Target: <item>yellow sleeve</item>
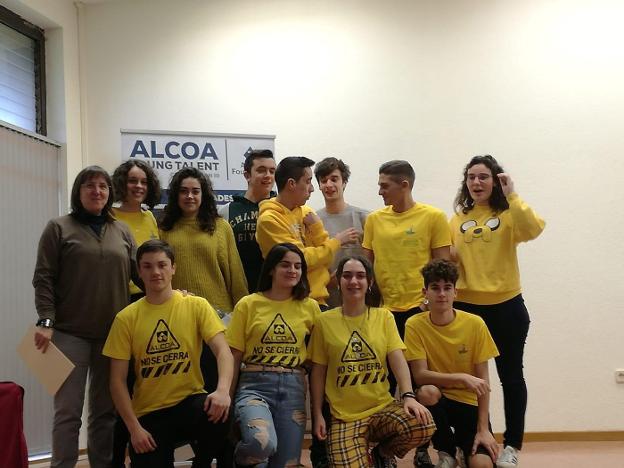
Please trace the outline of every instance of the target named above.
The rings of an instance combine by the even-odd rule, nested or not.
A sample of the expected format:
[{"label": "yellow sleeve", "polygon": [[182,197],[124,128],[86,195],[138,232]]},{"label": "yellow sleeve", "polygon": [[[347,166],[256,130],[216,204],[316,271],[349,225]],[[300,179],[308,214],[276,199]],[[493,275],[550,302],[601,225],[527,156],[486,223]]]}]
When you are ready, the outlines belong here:
[{"label": "yellow sleeve", "polygon": [[102,351],[102,354],[111,358],[122,360],[130,360],[132,354],[131,345],[132,340],[130,334],[127,324],[117,316],[114,320],[106,341]]},{"label": "yellow sleeve", "polygon": [[386,309],[380,309],[385,315],[385,324],[387,347],[387,354],[398,349],[403,350],[407,349],[401,338],[398,331],[395,320],[390,311]]},{"label": "yellow sleeve", "polygon": [[322,266],[328,266],[332,264],[335,255],[340,248],[340,241],[334,238],[330,238],[327,232],[321,223],[317,223],[311,227],[310,234],[314,240],[314,242],[320,242],[315,246],[304,247],[303,251],[308,267],[311,268]]},{"label": "yellow sleeve", "polygon": [[328,359],[327,352],[324,340],[322,326],[320,320],[317,320],[315,324],[314,328],[312,332],[310,341],[308,345],[308,354],[310,359],[315,363],[326,366],[328,363]]},{"label": "yellow sleeve", "polygon": [[427,359],[427,357],[422,340],[416,329],[415,321],[408,319],[405,328],[405,344],[407,348],[406,355],[406,361],[423,360]]},{"label": "yellow sleeve", "polygon": [[214,308],[205,299],[196,297],[196,301],[197,321],[198,328],[203,339],[207,343],[217,334],[224,331],[225,327]]},{"label": "yellow sleeve", "polygon": [[260,247],[264,259],[273,246],[279,243],[289,242],[294,244],[301,248],[303,247],[301,240],[296,237],[290,230],[288,224],[275,216],[270,213],[262,213],[258,219],[256,233],[256,239]]},{"label": "yellow sleeve", "polygon": [[229,346],[244,353],[245,351],[245,340],[247,316],[248,309],[246,300],[238,302],[235,306],[232,315],[231,320],[226,330],[225,335]]},{"label": "yellow sleeve", "polygon": [[455,244],[455,236],[452,234],[456,232],[458,223],[459,217],[457,213],[455,213],[450,219],[448,222],[449,229],[451,234],[451,241],[454,246]]},{"label": "yellow sleeve", "polygon": [[318,303],[315,299],[309,298],[312,304],[313,309],[312,313],[313,325],[317,323],[320,318],[321,314],[320,308]]},{"label": "yellow sleeve", "polygon": [[333,261],[334,256],[340,247],[340,242],[336,239],[330,239],[327,233],[324,229],[321,223],[317,223],[311,227],[310,232],[306,234],[306,240],[313,242],[320,242],[320,245],[305,246],[301,239],[297,238],[292,232],[289,225],[281,220],[277,219],[270,213],[265,214],[263,213],[257,223],[256,239],[265,258],[273,246],[279,243],[289,242],[298,246],[303,252],[308,268],[313,268],[324,265],[330,265]]},{"label": "yellow sleeve", "polygon": [[444,212],[436,210],[432,224],[431,247],[429,248],[434,249],[451,245],[451,237],[449,225],[447,221],[446,216]]},{"label": "yellow sleeve", "polygon": [[513,236],[516,243],[529,241],[539,236],[545,227],[545,221],[532,209],[525,203],[520,198],[515,192],[506,197],[509,204],[509,211],[513,224]]},{"label": "yellow sleeve", "polygon": [[[335,255],[340,248],[340,241],[334,238],[330,238],[328,233],[324,228],[322,220],[310,226],[305,228],[304,237],[305,246],[303,250],[306,261],[309,267],[324,265],[328,266],[332,264]],[[310,213],[316,214],[312,208],[304,206],[302,212],[303,217]]]},{"label": "yellow sleeve", "polygon": [[224,219],[220,218],[219,227],[222,231],[225,248],[224,255],[220,255],[220,269],[222,270],[224,278],[231,300],[232,307],[243,297],[249,294],[248,287],[242,264],[236,245],[232,228]]},{"label": "yellow sleeve", "polygon": [[158,235],[160,235],[157,223],[155,218],[151,210],[146,210],[147,215],[148,213],[149,223],[152,229],[152,232]]}]

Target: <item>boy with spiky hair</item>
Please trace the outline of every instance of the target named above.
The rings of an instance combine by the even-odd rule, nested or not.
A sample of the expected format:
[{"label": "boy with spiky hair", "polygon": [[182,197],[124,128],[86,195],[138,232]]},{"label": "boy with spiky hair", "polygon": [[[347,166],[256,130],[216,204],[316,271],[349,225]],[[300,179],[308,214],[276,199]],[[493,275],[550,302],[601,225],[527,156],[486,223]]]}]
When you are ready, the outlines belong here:
[{"label": "boy with spiky hair", "polygon": [[434,447],[438,452],[439,460],[435,468],[454,468],[456,447],[460,448],[469,468],[493,468],[498,452],[498,446],[491,432],[489,421],[489,396],[490,392],[488,368],[488,361],[498,355],[498,351],[483,320],[476,315],[453,309],[453,302],[456,296],[457,267],[448,260],[432,260],[422,270],[424,282],[423,294],[428,302],[429,311],[413,316],[407,321],[405,334],[406,354],[415,383],[419,386],[417,399],[428,408],[433,416],[437,429],[432,439]]}]

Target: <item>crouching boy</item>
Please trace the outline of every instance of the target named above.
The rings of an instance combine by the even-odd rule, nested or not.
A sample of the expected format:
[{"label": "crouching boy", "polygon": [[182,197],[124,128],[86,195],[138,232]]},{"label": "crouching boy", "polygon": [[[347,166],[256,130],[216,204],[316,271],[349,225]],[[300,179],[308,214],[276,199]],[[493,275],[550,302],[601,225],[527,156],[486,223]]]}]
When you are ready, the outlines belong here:
[{"label": "crouching boy", "polygon": [[[173,467],[173,453],[176,446],[191,442],[195,451],[194,466],[209,467],[214,454],[219,450],[226,432],[223,422],[227,419],[230,403],[229,389],[232,379],[233,359],[223,333],[224,328],[216,312],[205,299],[194,296],[183,296],[180,292],[172,290],[171,281],[175,271],[174,253],[168,244],[159,240],[149,240],[136,250],[139,274],[145,285],[146,296],[119,312],[115,319],[102,353],[111,358],[110,390],[117,410],[124,421],[130,434],[132,467],[137,468]],[[217,389],[213,393],[206,395],[200,367],[202,340],[208,344],[217,359],[218,371]],[[134,363],[136,379],[132,401],[125,382],[131,357]]]},{"label": "crouching boy", "polygon": [[412,317],[406,323],[405,343],[407,347],[406,355],[415,382],[419,387],[417,394],[418,400],[429,409],[438,428],[432,439],[434,447],[438,451],[439,460],[435,468],[455,468],[456,447],[460,448],[470,468],[493,467],[498,454],[498,446],[491,432],[489,421],[489,391],[488,360],[497,356],[498,351],[483,320],[476,315],[453,309],[453,302],[456,296],[455,284],[458,278],[458,271],[454,264],[446,260],[432,260],[422,270],[424,285],[423,292],[428,303],[429,311]]}]

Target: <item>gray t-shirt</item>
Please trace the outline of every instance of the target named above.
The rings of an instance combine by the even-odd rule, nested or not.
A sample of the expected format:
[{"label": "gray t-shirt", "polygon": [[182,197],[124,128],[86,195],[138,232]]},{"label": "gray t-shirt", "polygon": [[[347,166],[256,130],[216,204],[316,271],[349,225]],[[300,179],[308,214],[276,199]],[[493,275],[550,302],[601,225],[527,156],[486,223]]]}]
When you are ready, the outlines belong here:
[{"label": "gray t-shirt", "polygon": [[[340,213],[334,214],[328,214],[325,208],[319,210],[317,213],[321,220],[330,237],[334,237],[338,233],[352,227],[356,229],[359,233],[359,239],[357,243],[343,245],[335,256],[331,271],[335,271],[337,265],[340,260],[346,256],[361,255],[365,254],[361,245],[363,236],[365,221],[370,211],[357,207],[349,205]],[[337,288],[332,288],[328,287],[329,295],[327,303],[330,307],[337,307],[341,305],[340,294]]]}]

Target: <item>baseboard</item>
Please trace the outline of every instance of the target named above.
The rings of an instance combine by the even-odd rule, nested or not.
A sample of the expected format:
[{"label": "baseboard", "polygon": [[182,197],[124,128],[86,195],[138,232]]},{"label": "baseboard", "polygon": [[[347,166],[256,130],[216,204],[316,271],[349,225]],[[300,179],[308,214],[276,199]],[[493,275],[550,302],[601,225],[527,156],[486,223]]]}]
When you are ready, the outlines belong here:
[{"label": "baseboard", "polygon": [[[48,452],[47,454],[40,455],[32,459],[29,456],[29,465],[37,467],[39,465],[45,464],[47,466],[51,461],[51,453]],[[79,460],[84,459],[87,455],[87,448],[83,448],[79,450],[79,454],[78,456]]]},{"label": "baseboard", "polygon": [[[528,432],[524,434],[524,443],[537,442],[591,442],[614,441],[624,441],[624,431],[579,431],[575,432]],[[303,449],[308,449],[311,444],[311,434],[306,434],[303,445]],[[503,437],[501,433],[494,433],[497,442],[502,443]]]},{"label": "baseboard", "polygon": [[[578,431],[574,432],[527,432],[524,436],[524,442],[587,442],[610,441],[624,441],[624,431]],[[502,434],[495,434],[496,439],[500,442],[502,442]]]}]

